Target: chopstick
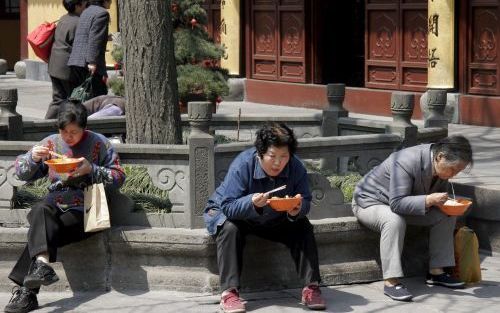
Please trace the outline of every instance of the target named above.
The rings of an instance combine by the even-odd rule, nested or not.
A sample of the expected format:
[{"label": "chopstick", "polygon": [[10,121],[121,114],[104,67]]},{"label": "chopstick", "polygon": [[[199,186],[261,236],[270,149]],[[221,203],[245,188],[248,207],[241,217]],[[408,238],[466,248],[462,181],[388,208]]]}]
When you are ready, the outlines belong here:
[{"label": "chopstick", "polygon": [[450,183],[453,195],[453,200],[456,200],[455,193],[454,189],[453,184],[452,182],[448,182]]},{"label": "chopstick", "polygon": [[279,187],[278,187],[269,191],[265,193],[263,193],[267,196],[268,196],[272,193],[282,190],[286,188],[286,185],[284,185]]}]

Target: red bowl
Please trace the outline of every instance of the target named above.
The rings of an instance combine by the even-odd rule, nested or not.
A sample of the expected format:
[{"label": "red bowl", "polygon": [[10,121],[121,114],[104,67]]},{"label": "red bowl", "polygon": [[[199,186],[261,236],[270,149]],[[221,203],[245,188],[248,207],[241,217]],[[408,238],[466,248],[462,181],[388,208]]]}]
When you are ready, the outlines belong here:
[{"label": "red bowl", "polygon": [[57,159],[50,159],[43,162],[46,164],[57,173],[68,173],[72,171],[77,168],[81,161],[80,159],[72,158],[61,158]]},{"label": "red bowl", "polygon": [[452,216],[459,216],[464,214],[470,206],[472,203],[472,201],[465,199],[461,198],[457,198],[456,201],[450,200],[449,199],[446,203],[441,206],[441,210],[446,214]]},{"label": "red bowl", "polygon": [[267,203],[270,207],[276,211],[289,211],[295,208],[300,202],[302,198],[300,197],[294,198],[296,197],[284,198],[273,197],[269,199],[268,198]]}]

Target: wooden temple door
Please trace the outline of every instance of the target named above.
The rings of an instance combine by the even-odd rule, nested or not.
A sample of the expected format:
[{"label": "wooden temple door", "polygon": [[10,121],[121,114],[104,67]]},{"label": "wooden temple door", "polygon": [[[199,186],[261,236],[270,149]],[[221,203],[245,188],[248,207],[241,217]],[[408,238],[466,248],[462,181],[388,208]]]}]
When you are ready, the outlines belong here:
[{"label": "wooden temple door", "polygon": [[366,0],[365,13],[366,20],[365,41],[365,87],[374,88],[416,91],[425,91],[427,83],[427,0]]},{"label": "wooden temple door", "polygon": [[467,92],[471,94],[496,95],[500,96],[500,62],[499,58],[500,52],[500,5],[498,0],[470,0],[467,9],[468,16],[467,39],[467,64],[466,68],[467,82]]},{"label": "wooden temple door", "polygon": [[306,82],[305,23],[305,0],[249,0],[247,9],[250,27],[248,35],[249,56],[247,72],[250,78],[266,80],[272,80],[288,82]]},{"label": "wooden temple door", "polygon": [[216,43],[220,43],[220,31],[221,17],[220,6],[221,0],[205,0],[202,6],[206,11],[208,20],[207,25],[207,30],[211,38],[213,38]]}]

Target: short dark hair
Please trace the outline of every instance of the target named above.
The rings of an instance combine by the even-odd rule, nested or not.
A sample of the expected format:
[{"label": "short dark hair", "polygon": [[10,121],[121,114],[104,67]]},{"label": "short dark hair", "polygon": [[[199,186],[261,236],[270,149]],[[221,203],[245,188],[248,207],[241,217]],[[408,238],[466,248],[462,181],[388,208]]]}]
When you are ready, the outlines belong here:
[{"label": "short dark hair", "polygon": [[258,154],[261,159],[267,151],[269,147],[273,146],[280,147],[287,146],[290,154],[295,154],[297,147],[297,140],[294,134],[292,129],[291,129],[283,123],[269,122],[256,132],[255,146]]},{"label": "short dark hair", "polygon": [[80,5],[86,0],[63,0],[62,2],[65,9],[70,13],[74,13],[76,8],[76,5]]},{"label": "short dark hair", "polygon": [[71,123],[75,123],[82,128],[86,128],[87,124],[87,117],[88,115],[87,110],[83,104],[78,100],[74,99],[70,99],[60,105],[57,123],[57,127],[60,129],[64,129],[67,125]]},{"label": "short dark hair", "polygon": [[473,164],[473,159],[472,148],[468,139],[461,135],[453,135],[448,137],[447,137],[440,140],[436,143],[432,145],[432,151],[434,159],[437,158],[438,154],[442,153],[447,163],[452,163],[463,162],[467,164],[467,167],[471,168]]},{"label": "short dark hair", "polygon": [[90,0],[89,3],[89,5],[95,5],[103,7],[104,6],[104,2],[109,2],[109,0]]}]

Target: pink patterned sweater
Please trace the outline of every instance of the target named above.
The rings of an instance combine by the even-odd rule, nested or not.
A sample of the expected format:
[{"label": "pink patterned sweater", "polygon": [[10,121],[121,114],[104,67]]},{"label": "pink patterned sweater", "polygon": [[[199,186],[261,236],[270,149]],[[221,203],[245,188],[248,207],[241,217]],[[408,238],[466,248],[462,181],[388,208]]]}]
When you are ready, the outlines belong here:
[{"label": "pink patterned sweater", "polygon": [[84,157],[91,163],[92,167],[91,173],[81,177],[67,178],[67,174],[61,174],[57,173],[51,169],[42,161],[36,162],[32,159],[31,150],[25,154],[18,156],[15,162],[16,172],[17,176],[22,180],[30,182],[48,175],[51,184],[48,189],[48,193],[45,199],[48,202],[65,211],[69,209],[83,211],[83,189],[88,185],[94,183],[102,183],[106,186],[111,186],[118,188],[124,183],[125,175],[120,163],[118,155],[114,150],[111,144],[103,135],[86,130],[80,142],[74,146],[71,147],[64,142],[59,134],[50,135],[41,141],[38,145],[42,145],[48,147],[51,151],[74,158]]}]

